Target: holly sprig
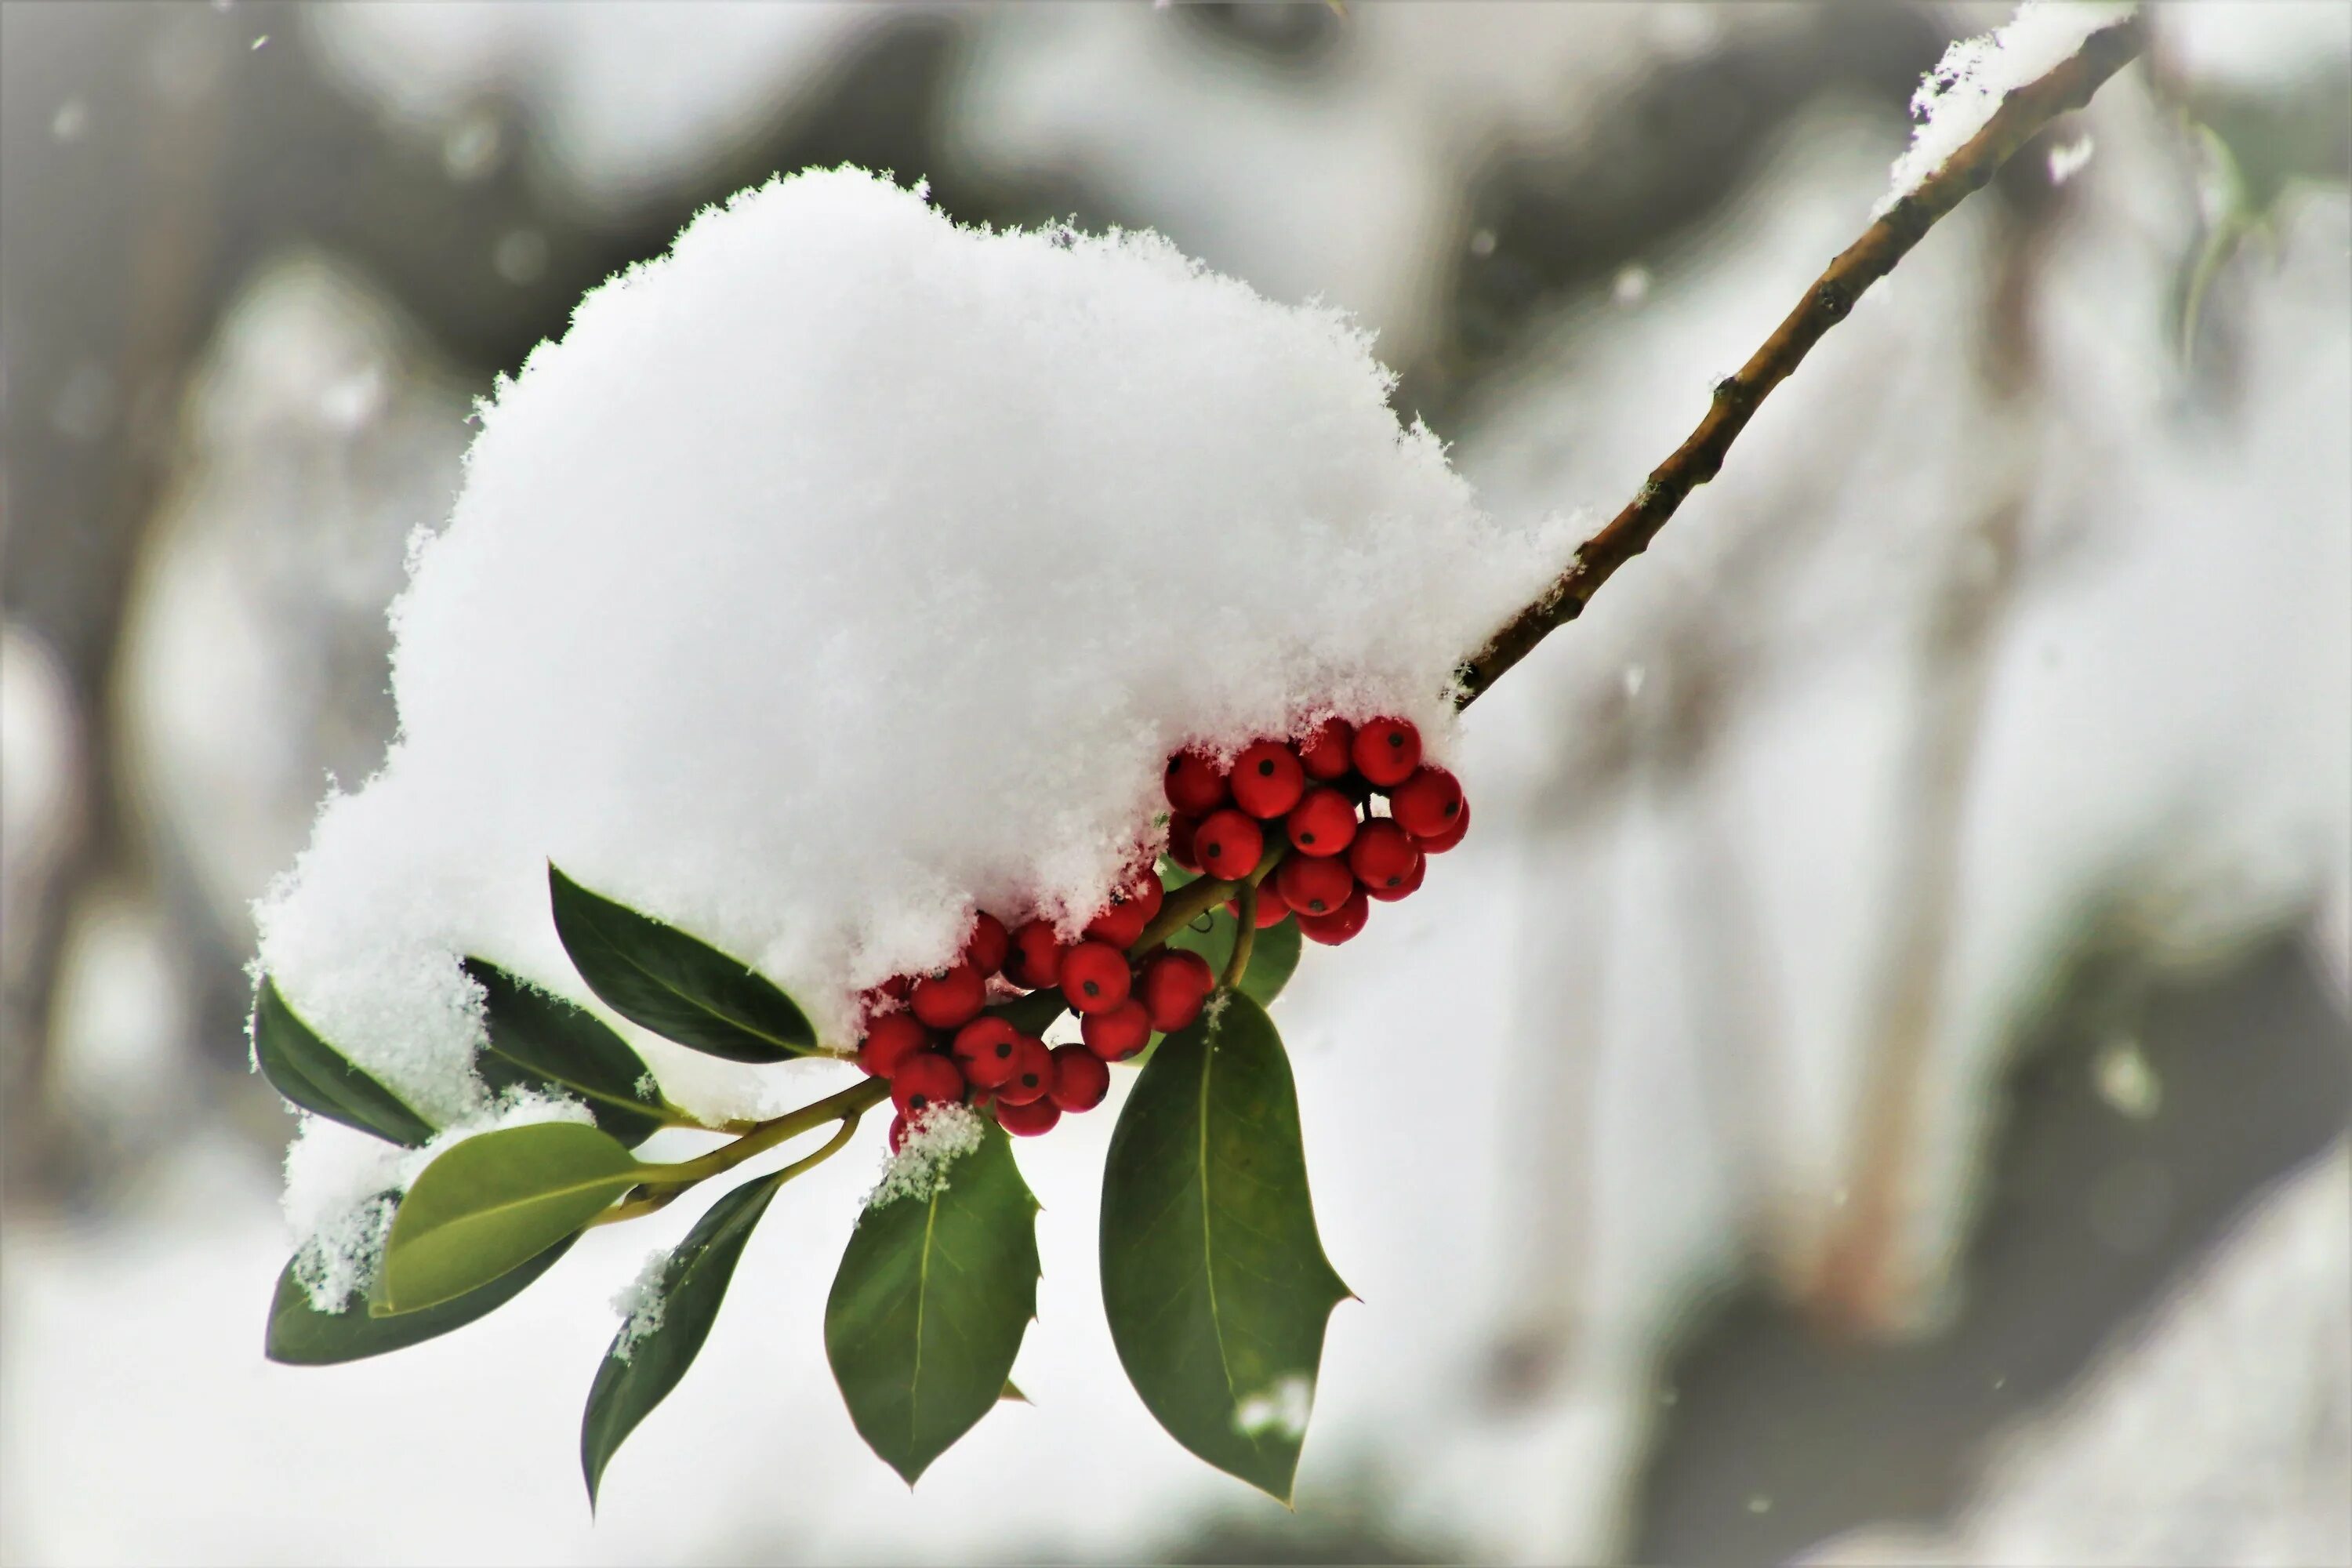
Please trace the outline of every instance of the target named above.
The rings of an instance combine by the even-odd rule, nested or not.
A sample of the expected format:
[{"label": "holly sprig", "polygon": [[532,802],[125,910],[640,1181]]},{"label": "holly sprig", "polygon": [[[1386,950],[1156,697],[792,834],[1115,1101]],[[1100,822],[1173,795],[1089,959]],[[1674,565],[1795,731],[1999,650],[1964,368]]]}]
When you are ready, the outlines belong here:
[{"label": "holly sprig", "polygon": [[[391,1214],[374,1280],[338,1311],[314,1305],[298,1256],[281,1271],[271,1309],[266,1353],[289,1364],[333,1364],[406,1348],[488,1315],[556,1265],[585,1231],[656,1213],[697,1186],[804,1135],[834,1129],[813,1152],[722,1194],[659,1267],[652,1321],[625,1323],[595,1373],[582,1424],[582,1466],[593,1503],[619,1445],[682,1380],[708,1336],[745,1245],[782,1184],[840,1151],[890,1086],[870,1077],[774,1119],[708,1123],[662,1099],[635,1048],[598,1016],[477,957],[464,965],[483,994],[485,1038],[476,1065],[488,1087],[572,1099],[593,1119],[514,1126],[467,1136],[436,1155],[404,1191],[378,1194]],[[1285,850],[1276,844],[1248,876],[1229,880],[1167,872],[1171,887],[1130,953],[1181,945],[1222,972],[1221,996],[1195,1024],[1154,1042],[1115,1131],[1105,1174],[1101,1258],[1106,1311],[1121,1363],[1150,1409],[1186,1448],[1287,1501],[1329,1311],[1347,1292],[1323,1256],[1314,1223],[1291,1077],[1277,1031],[1265,1012],[1298,961],[1296,928],[1261,942],[1245,917]],[[1002,1397],[1036,1301],[1036,1205],[1003,1131],[985,1123],[978,1145],[927,1194],[869,1206],[854,1226],[825,1309],[825,1347],[854,1425],[909,1483]],[[821,1045],[803,1011],[782,988],[713,944],[591,889],[550,865],[550,910],[560,939],[586,987],[618,1016],[690,1048],[748,1063],[846,1055]],[[423,1147],[442,1130],[328,1041],[265,979],[253,1020],[257,1061],[282,1095],[305,1110],[404,1146]],[[663,1127],[724,1134],[727,1141],[692,1160],[647,1162],[633,1150]],[[1025,1033],[1043,1033],[1068,1010],[1059,990],[1045,989],[990,1007]]]}]

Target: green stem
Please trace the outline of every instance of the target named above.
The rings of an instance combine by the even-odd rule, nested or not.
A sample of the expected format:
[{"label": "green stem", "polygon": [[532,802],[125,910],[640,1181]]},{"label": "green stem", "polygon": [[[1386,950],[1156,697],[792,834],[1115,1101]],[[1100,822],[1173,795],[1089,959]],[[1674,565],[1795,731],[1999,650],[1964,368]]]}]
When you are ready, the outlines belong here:
[{"label": "green stem", "polygon": [[853,1126],[861,1114],[887,1098],[890,1089],[886,1079],[867,1078],[833,1095],[778,1117],[757,1123],[732,1142],[692,1161],[648,1166],[647,1185],[686,1186],[722,1173],[796,1135],[838,1119]]},{"label": "green stem", "polygon": [[1247,970],[1252,954],[1256,926],[1257,880],[1255,877],[1244,880],[1239,885],[1235,935],[1222,984],[1227,991],[1237,990]]},{"label": "green stem", "polygon": [[1240,887],[1260,885],[1289,851],[1289,845],[1278,837],[1267,844],[1257,865],[1245,879],[1224,880],[1202,877],[1168,892],[1160,912],[1129,951],[1130,956],[1139,956],[1160,945],[1199,916],[1236,897]]},{"label": "green stem", "polygon": [[[637,1189],[643,1194],[604,1212],[590,1223],[591,1226],[618,1223],[656,1212],[668,1205],[703,1177],[698,1176],[686,1183]],[[832,1156],[853,1137],[864,1111],[862,1107],[841,1116],[835,1134],[814,1152],[780,1169],[768,1179],[772,1185],[780,1185]]]}]

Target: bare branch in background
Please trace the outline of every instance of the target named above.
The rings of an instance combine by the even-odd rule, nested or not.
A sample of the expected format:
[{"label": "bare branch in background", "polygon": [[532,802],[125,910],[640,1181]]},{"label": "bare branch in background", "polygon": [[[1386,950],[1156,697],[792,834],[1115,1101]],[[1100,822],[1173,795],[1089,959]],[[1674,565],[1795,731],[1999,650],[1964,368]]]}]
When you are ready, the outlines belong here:
[{"label": "bare branch in background", "polygon": [[1708,413],[1680,447],[1654,469],[1633,500],[1579,550],[1572,563],[1546,591],[1503,628],[1464,670],[1459,705],[1467,706],[1554,629],[1577,617],[1595,592],[1624,563],[1643,552],[1693,489],[1715,478],[1731,445],[1771,391],[1801,364],[1809,352],[1927,232],[2058,114],[2084,106],[2097,88],[2142,50],[2144,26],[2136,19],[2092,35],[2078,53],[2034,81],[2010,93],[1982,129],[1835,259],[1738,373],[1717,384]]}]

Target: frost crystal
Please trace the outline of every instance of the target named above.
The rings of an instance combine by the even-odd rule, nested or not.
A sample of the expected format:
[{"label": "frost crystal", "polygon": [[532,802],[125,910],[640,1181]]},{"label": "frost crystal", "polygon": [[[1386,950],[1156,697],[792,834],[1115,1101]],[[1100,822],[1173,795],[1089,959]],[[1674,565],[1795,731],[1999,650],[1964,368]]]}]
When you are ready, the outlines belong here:
[{"label": "frost crystal", "polygon": [[613,1299],[612,1307],[623,1321],[611,1352],[617,1360],[626,1363],[644,1341],[661,1327],[665,1310],[664,1278],[671,1254],[658,1249],[649,1254],[638,1275]]},{"label": "frost crystal", "polygon": [[[854,1038],[859,992],[892,974],[932,968],[959,948],[973,908],[1082,922],[1150,844],[1164,757],[1188,742],[1229,742],[1339,714],[1412,718],[1439,762],[1452,754],[1454,671],[1566,561],[1576,540],[1567,517],[1507,528],[1484,514],[1429,431],[1400,426],[1368,338],[1332,310],[1274,304],[1151,237],[962,229],[916,192],[846,169],[777,180],[698,216],[667,255],[611,279],[481,407],[463,493],[444,530],[420,533],[394,616],[399,736],[375,776],[324,804],[309,848],[257,910],[263,965],[309,1023],[421,1110],[446,1121],[479,1101],[468,1068],[483,1026],[458,960],[475,954],[600,1013],[553,935],[546,865],[739,956],[794,994],[831,1044]],[[705,1114],[758,1114],[775,1079],[654,1042],[646,1050],[668,1095]]]},{"label": "frost crystal", "polygon": [[888,1159],[877,1184],[865,1201],[867,1208],[878,1207],[906,1196],[927,1200],[946,1184],[946,1172],[955,1160],[979,1148],[985,1131],[979,1115],[969,1108],[956,1103],[931,1106],[912,1121],[898,1151]]},{"label": "frost crystal", "polygon": [[[2089,36],[2127,19],[2136,5],[2106,0],[2025,0],[2010,22],[1992,33],[1954,42],[1916,91],[1910,106],[1916,124],[1909,149],[1893,164],[1890,192],[1875,210],[1882,215],[1927,179],[1987,123],[2007,94],[2042,77],[2079,51]],[[2060,176],[2053,156],[2053,178]]]}]

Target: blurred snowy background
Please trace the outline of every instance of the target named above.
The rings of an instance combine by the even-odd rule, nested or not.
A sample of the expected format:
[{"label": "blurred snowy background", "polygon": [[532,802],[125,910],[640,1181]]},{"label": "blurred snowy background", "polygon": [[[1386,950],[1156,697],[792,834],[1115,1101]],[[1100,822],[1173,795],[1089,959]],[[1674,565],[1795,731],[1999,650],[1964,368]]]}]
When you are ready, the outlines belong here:
[{"label": "blurred snowy background", "polygon": [[908,1494],[855,1440],[824,1367],[816,1319],[868,1160],[824,1167],[771,1215],[702,1363],[616,1463],[592,1523],[574,1462],[579,1403],[613,1323],[605,1304],[656,1239],[606,1234],[495,1319],[394,1359],[312,1372],[261,1360],[263,1310],[285,1249],[276,1169],[290,1119],[245,1064],[248,902],[291,859],[329,778],[363,778],[389,736],[384,616],[409,530],[449,505],[475,397],[611,270],[659,250],[696,207],[777,170],[845,160],[920,176],[965,220],[1148,225],[1278,300],[1322,296],[1356,312],[1495,510],[1614,510],[1878,199],[1919,73],[2001,8],[1857,5],[1113,5],[937,9],[743,5],[215,4],[0,9],[0,515],[5,1205],[0,1241],[0,1557],[10,1563],[1259,1561],[2347,1563],[2352,1545],[2352,226],[2346,197],[2352,9],[2328,3],[2160,7],[2152,52],[1963,207],[1819,351],[1648,554],[1470,718],[1479,831],[1420,900],[1304,971],[1285,1005],[1328,1248],[1364,1300],[1337,1314],[1295,1517],[1191,1460],[1125,1389],[1095,1300],[1093,1194],[1109,1117],[1022,1152],[1045,1207],[1043,1310],[1016,1373],[1036,1405],[996,1413]]}]

